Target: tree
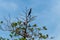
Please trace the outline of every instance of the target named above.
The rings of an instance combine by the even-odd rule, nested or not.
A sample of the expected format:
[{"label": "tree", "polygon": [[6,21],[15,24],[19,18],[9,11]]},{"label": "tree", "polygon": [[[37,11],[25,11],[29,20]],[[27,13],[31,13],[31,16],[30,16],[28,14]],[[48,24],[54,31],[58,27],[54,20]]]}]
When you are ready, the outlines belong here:
[{"label": "tree", "polygon": [[[21,18],[23,19],[21,21],[18,17],[17,19],[19,20],[15,22],[10,22],[10,21],[6,19],[7,24],[2,21],[1,20],[0,24],[4,24],[9,28],[5,30],[2,28],[0,28],[4,31],[10,31],[10,35],[8,35],[12,38],[18,36],[19,36],[18,39],[13,39],[16,40],[35,40],[36,38],[39,39],[39,40],[48,38],[48,34],[44,34],[40,31],[43,30],[47,30],[47,29],[44,25],[41,29],[41,27],[37,27],[39,26],[35,23],[34,24],[30,23],[35,20],[36,16],[33,16],[31,15],[32,9],[31,7],[29,10],[25,12],[25,18]],[[22,21],[23,20],[25,21]],[[9,24],[8,25],[8,23],[9,23]]]}]

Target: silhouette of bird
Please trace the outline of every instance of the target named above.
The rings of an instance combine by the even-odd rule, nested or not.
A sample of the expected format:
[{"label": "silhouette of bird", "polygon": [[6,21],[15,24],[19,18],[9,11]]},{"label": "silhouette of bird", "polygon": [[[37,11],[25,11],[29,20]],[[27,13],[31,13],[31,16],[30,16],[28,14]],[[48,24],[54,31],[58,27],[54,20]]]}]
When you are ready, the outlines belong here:
[{"label": "silhouette of bird", "polygon": [[30,8],[28,15],[29,16],[31,14],[32,8]]}]

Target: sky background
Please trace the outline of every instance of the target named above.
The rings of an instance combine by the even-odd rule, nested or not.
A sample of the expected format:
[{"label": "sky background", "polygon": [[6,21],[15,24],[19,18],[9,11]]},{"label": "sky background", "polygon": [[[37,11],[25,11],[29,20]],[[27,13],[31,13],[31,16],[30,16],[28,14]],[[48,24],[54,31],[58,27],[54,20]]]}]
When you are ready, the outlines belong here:
[{"label": "sky background", "polygon": [[[33,9],[32,12],[33,15],[37,16],[36,22],[35,23],[38,23],[39,26],[45,26],[49,29],[45,32],[47,33],[51,36],[52,36],[56,37],[52,40],[60,40],[60,0],[0,0],[0,20],[4,20],[4,17],[8,17],[9,13],[13,21],[13,18],[18,17],[23,14],[24,15],[25,8],[27,7],[28,8],[32,8]],[[8,37],[8,32],[4,32],[0,30],[1,32],[0,31],[0,36],[3,36]],[[37,21],[38,21],[39,22],[37,22]]]}]

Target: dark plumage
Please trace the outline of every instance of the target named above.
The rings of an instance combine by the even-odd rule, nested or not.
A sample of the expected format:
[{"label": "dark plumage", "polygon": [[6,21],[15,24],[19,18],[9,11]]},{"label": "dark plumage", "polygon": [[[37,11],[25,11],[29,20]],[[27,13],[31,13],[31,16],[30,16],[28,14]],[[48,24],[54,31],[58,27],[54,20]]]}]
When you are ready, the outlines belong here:
[{"label": "dark plumage", "polygon": [[32,8],[30,8],[28,15],[29,16],[31,14]]}]

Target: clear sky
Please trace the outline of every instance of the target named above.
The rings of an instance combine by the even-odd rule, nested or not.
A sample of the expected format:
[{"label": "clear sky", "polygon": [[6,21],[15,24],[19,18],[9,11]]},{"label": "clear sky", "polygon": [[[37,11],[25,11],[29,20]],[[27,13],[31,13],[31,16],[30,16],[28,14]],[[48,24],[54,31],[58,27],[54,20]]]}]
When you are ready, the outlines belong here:
[{"label": "clear sky", "polygon": [[[47,32],[50,36],[55,36],[55,39],[52,40],[60,40],[60,0],[0,0],[0,20],[3,20],[4,19],[4,17],[8,17],[9,14],[11,15],[12,18],[17,17],[17,16],[20,16],[20,14],[25,13],[23,12],[27,6],[27,8],[32,8],[33,9],[32,14],[37,16],[36,23],[38,23],[39,26],[46,26],[48,28]],[[0,34],[3,34],[3,36],[6,35],[5,37],[8,37],[8,35],[7,34],[8,32],[6,32],[4,33],[2,32]],[[2,35],[0,35],[1,37]],[[37,22],[38,21],[38,22]]]}]

